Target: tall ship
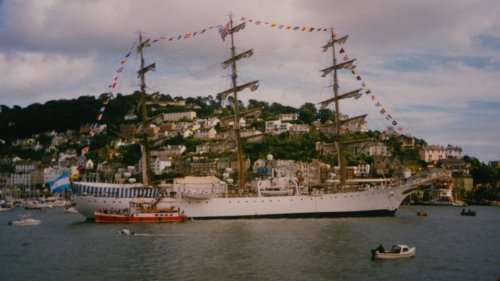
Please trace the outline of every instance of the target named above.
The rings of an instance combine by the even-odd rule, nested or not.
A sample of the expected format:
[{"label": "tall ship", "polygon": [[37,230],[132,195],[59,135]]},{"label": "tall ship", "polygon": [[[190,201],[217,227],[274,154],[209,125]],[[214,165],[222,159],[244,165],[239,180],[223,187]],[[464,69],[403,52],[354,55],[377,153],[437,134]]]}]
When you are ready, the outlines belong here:
[{"label": "tall ship", "polygon": [[302,186],[296,176],[281,175],[275,171],[272,165],[267,166],[261,176],[248,183],[246,161],[243,151],[244,139],[241,134],[239,122],[241,115],[238,102],[238,93],[246,89],[255,90],[259,87],[259,81],[238,84],[237,61],[253,56],[253,49],[237,54],[235,46],[235,33],[245,28],[245,22],[234,26],[231,15],[223,36],[229,36],[231,45],[231,57],[222,63],[223,68],[231,67],[231,88],[218,94],[221,99],[226,99],[231,95],[234,111],[233,133],[238,159],[238,179],[235,183],[212,176],[191,176],[175,179],[172,184],[153,185],[151,179],[148,140],[146,131],[148,119],[145,99],[147,95],[146,91],[145,76],[148,71],[154,69],[155,64],[145,66],[143,50],[150,45],[149,39],[144,40],[140,34],[137,50],[140,56],[141,64],[138,74],[141,81],[141,104],[143,124],[142,165],[143,183],[106,183],[86,181],[73,182],[71,199],[79,213],[90,219],[94,219],[95,212],[100,209],[127,209],[131,201],[138,200],[154,202],[159,208],[180,207],[187,217],[198,219],[275,218],[318,217],[373,216],[390,216],[395,214],[404,199],[420,185],[430,181],[440,175],[430,172],[402,180],[370,179],[357,180],[347,178],[345,153],[342,127],[346,121],[341,119],[340,102],[345,99],[360,97],[362,89],[340,94],[337,73],[343,69],[352,69],[355,59],[337,63],[335,48],[347,41],[348,35],[337,38],[332,27],[329,40],[322,48],[326,51],[331,50],[333,55],[332,66],[321,70],[323,77],[332,77],[332,98],[321,102],[324,107],[334,103],[335,111],[335,131],[337,141],[335,145],[338,157],[338,171],[329,182],[319,186]]}]

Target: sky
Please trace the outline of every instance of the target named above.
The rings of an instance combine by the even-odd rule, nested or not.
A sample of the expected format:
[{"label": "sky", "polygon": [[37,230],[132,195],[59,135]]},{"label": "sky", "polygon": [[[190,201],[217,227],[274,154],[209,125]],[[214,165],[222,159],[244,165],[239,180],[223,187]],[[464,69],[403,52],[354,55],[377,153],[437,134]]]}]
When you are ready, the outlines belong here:
[{"label": "sky", "polygon": [[[331,77],[322,78],[320,70],[332,65],[332,51],[323,52],[321,47],[328,42],[330,34],[317,28],[333,28],[338,37],[349,35],[342,54],[337,51],[337,60],[355,59],[357,75],[344,71],[339,74],[340,90],[346,92],[359,88],[370,89],[372,94],[341,104],[341,112],[351,116],[368,113],[368,127],[372,130],[383,130],[395,120],[404,133],[426,140],[428,144],[461,146],[464,155],[474,156],[485,162],[500,159],[500,3],[496,0],[441,0],[398,1],[384,0],[360,1],[314,0],[272,1],[208,0],[204,1],[142,0],[2,0],[0,7],[0,104],[12,107],[16,105],[23,107],[56,99],[72,99],[81,96],[97,96],[106,92],[129,94],[139,86],[136,72],[139,67],[139,57],[135,52],[125,58],[141,31],[145,38],[162,39],[145,49],[146,64],[156,62],[156,71],[147,74],[148,91],[185,97],[214,96],[230,87],[230,70],[221,68],[221,62],[230,57],[230,40],[223,41],[214,26],[225,25],[231,14],[236,25],[246,19],[246,28],[235,34],[236,52],[254,49],[254,56],[238,61],[238,83],[259,80],[260,87],[256,92],[244,91],[238,95],[244,102],[253,99],[299,107],[307,102],[316,104],[332,96]],[[116,88],[108,88],[117,77]]]}]

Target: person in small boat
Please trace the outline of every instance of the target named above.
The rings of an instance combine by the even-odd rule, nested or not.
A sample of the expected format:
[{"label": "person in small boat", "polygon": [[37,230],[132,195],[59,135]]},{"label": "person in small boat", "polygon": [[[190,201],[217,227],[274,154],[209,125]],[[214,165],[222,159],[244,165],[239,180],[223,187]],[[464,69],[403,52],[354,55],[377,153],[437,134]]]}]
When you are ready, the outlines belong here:
[{"label": "person in small boat", "polygon": [[379,245],[377,248],[371,250],[372,257],[375,257],[378,251],[379,254],[380,253],[384,253],[385,251],[384,247],[380,244]]},{"label": "person in small boat", "polygon": [[380,253],[384,253],[385,251],[384,247],[380,244],[379,245],[376,249],[376,251],[378,251]]}]

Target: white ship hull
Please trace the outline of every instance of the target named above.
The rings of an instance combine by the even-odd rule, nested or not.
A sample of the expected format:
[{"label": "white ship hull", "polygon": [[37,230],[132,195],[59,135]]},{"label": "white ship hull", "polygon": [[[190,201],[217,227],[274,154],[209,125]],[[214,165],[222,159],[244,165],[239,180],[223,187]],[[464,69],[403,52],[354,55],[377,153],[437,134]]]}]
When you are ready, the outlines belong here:
[{"label": "white ship hull", "polygon": [[[165,207],[173,204],[180,207],[189,218],[204,219],[227,218],[275,218],[298,217],[328,217],[351,216],[381,216],[394,215],[403,200],[415,186],[407,185],[357,192],[288,196],[258,197],[214,197],[204,200],[197,200],[179,197],[173,198],[164,198],[159,202],[159,207]],[[78,212],[88,218],[93,220],[94,212],[101,208],[106,209],[123,209],[128,207],[130,201],[140,197],[107,197],[79,194],[72,196],[72,200],[76,205]],[[149,198],[155,201],[155,196]]]}]

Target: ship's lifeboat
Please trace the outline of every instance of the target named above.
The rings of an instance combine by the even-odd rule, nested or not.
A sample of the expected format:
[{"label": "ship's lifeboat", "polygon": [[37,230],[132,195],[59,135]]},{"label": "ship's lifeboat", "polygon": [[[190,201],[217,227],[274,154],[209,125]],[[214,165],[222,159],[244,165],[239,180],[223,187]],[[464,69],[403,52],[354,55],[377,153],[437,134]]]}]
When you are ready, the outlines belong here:
[{"label": "ship's lifeboat", "polygon": [[182,195],[182,197],[186,199],[197,200],[206,200],[211,199],[213,195],[210,193],[199,193],[183,192]]}]

